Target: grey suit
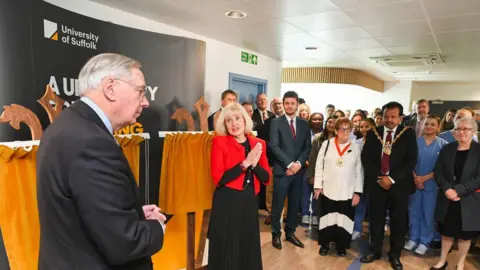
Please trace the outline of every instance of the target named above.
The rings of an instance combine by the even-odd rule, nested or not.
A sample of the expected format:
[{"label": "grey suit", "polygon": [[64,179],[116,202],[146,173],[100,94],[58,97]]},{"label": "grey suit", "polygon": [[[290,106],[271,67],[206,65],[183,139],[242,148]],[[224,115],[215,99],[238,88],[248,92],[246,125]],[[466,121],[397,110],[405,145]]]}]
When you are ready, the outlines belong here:
[{"label": "grey suit", "polygon": [[281,234],[280,223],[280,219],[281,213],[285,199],[288,196],[287,224],[285,230],[288,238],[295,232],[297,225],[297,220],[296,215],[298,211],[301,198],[303,174],[304,170],[300,170],[297,174],[288,177],[285,173],[289,165],[294,162],[300,162],[302,168],[305,168],[311,146],[311,134],[308,122],[296,116],[296,136],[294,137],[286,116],[283,116],[272,120],[270,131],[270,144],[272,151],[276,158],[274,164],[274,168],[273,172],[275,176],[272,210],[272,233],[275,237]]},{"label": "grey suit", "polygon": [[455,157],[458,146],[458,142],[454,142],[446,145],[442,148],[436,163],[434,171],[435,179],[440,188],[439,195],[437,199],[435,214],[436,220],[441,223],[444,223],[446,214],[451,201],[446,198],[445,192],[450,189],[454,189],[460,198],[462,225],[462,231],[480,231],[480,215],[478,215],[478,210],[480,206],[480,175],[480,144],[473,141],[472,142],[463,170],[460,183],[455,184],[454,177],[454,165]]}]

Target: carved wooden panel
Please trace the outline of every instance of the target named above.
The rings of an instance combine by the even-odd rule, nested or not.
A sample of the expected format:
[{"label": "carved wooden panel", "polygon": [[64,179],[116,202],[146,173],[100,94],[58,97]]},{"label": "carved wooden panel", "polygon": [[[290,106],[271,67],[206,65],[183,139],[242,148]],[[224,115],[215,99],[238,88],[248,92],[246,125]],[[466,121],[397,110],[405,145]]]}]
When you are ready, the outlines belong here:
[{"label": "carved wooden panel", "polygon": [[32,136],[32,140],[39,140],[41,137],[43,132],[42,127],[38,118],[31,110],[23,106],[15,104],[11,104],[3,107],[4,111],[0,116],[0,123],[9,123],[14,129],[19,130],[21,122],[25,123],[29,128]]}]

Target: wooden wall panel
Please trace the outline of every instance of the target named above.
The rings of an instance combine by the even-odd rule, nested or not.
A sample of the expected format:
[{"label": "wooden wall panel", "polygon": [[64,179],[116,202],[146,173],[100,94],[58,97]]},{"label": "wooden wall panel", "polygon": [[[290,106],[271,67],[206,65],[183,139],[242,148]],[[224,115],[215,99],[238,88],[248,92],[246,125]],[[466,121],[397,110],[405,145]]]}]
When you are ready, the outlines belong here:
[{"label": "wooden wall panel", "polygon": [[299,68],[284,68],[282,72],[282,83],[323,83],[346,84],[358,85],[375,91],[382,92],[384,91],[384,81],[377,78],[369,74],[359,70],[344,68],[318,67],[303,67]]}]

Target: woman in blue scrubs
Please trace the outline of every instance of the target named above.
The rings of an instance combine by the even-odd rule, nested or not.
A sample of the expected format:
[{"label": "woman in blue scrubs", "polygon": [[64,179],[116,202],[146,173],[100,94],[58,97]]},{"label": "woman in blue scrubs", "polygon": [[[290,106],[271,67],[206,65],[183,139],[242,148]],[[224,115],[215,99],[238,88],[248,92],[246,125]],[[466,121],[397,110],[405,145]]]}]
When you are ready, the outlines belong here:
[{"label": "woman in blue scrubs", "polygon": [[415,183],[417,188],[416,193],[410,196],[409,201],[410,240],[406,243],[404,248],[410,251],[415,249],[416,254],[423,255],[427,252],[429,244],[433,239],[435,232],[435,228],[434,217],[438,187],[433,177],[433,171],[436,161],[441,149],[448,142],[436,136],[439,132],[440,118],[435,116],[429,115],[424,123],[423,136],[417,139],[418,151],[418,160],[414,171],[415,179]]}]

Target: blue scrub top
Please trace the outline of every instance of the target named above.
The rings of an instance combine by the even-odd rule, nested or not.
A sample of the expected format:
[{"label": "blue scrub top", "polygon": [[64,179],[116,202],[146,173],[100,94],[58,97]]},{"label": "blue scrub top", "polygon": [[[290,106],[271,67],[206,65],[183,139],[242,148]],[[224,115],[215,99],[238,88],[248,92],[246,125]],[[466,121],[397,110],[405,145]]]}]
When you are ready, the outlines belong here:
[{"label": "blue scrub top", "polygon": [[[425,140],[422,135],[422,137],[417,138],[418,152],[418,160],[415,169],[416,175],[423,176],[433,172],[434,168],[436,162],[441,149],[445,145],[449,143],[441,138],[437,137],[431,144],[427,146]],[[424,182],[424,191],[436,191],[438,187],[434,179],[433,178]]]}]

